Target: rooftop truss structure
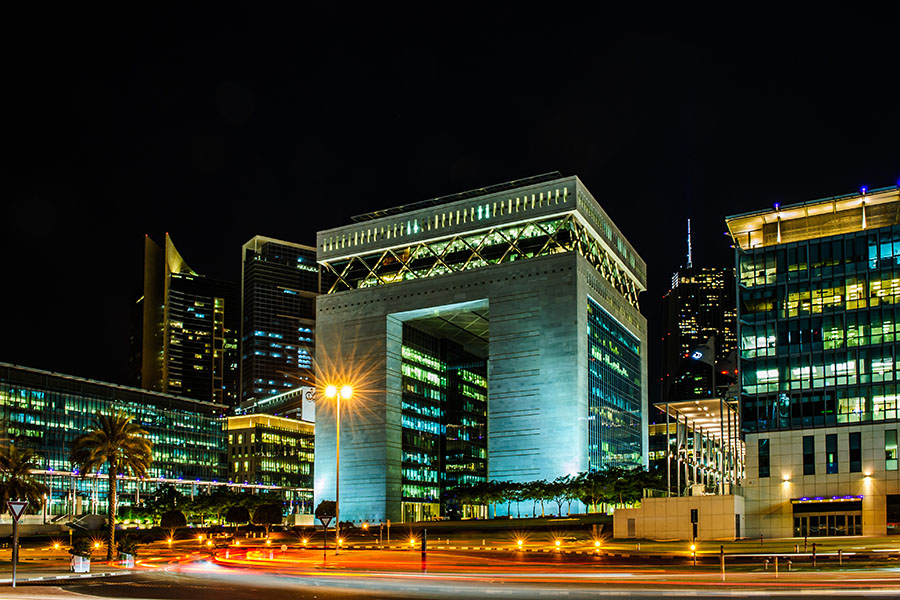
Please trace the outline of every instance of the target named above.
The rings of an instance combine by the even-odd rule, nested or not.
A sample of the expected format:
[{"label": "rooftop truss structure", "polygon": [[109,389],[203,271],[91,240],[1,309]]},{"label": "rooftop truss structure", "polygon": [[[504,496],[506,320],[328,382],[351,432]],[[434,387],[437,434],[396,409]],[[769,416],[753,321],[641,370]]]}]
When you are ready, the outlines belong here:
[{"label": "rooftop truss structure", "polygon": [[633,307],[638,308],[638,295],[640,291],[636,282],[613,258],[577,217],[572,213],[549,218],[496,227],[475,232],[465,232],[445,238],[421,241],[412,244],[334,260],[326,260],[321,263],[336,279],[327,293],[384,285],[410,280],[426,278],[498,264],[567,252],[579,252]]}]

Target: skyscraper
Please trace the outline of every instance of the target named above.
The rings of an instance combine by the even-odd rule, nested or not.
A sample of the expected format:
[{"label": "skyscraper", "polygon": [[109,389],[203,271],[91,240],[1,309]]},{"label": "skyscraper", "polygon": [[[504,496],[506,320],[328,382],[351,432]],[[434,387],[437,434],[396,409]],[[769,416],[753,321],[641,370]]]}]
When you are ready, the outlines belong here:
[{"label": "skyscraper", "polygon": [[261,399],[279,394],[298,387],[312,385],[314,380],[313,364],[315,341],[315,303],[320,281],[315,248],[261,236],[257,236],[243,245],[242,253],[241,358],[240,362],[241,402]]},{"label": "skyscraper", "polygon": [[237,356],[235,291],[233,284],[212,279],[198,274],[188,267],[167,233],[164,249],[145,235],[143,294],[136,304],[138,333],[132,336],[132,355],[136,382],[141,388],[221,404],[234,405],[237,400]]},{"label": "skyscraper", "polygon": [[737,251],[741,372],[741,411],[747,451],[747,474],[742,486],[747,503],[748,535],[770,537],[856,535],[883,535],[900,521],[900,474],[897,451],[900,389],[900,198],[897,186],[811,201],[733,216],[726,220]]},{"label": "skyscraper", "polygon": [[[731,356],[737,345],[734,267],[695,267],[689,251],[687,264],[673,275],[671,290],[663,297],[663,399],[681,400],[716,394],[712,389],[711,373],[709,368],[692,368],[692,363],[684,361],[693,350],[712,338],[714,342],[715,362],[718,366]],[[722,377],[717,380],[717,387],[728,382],[730,378]]]},{"label": "skyscraper", "polygon": [[[354,217],[353,224],[317,234],[318,261],[335,280],[317,300],[318,384],[352,384],[356,392],[341,408],[341,519],[412,520],[443,514],[438,488],[481,479],[518,482],[547,479],[606,466],[639,466],[647,463],[647,323],[639,311],[638,296],[646,287],[646,265],[579,179],[554,173]],[[333,406],[321,401],[316,408],[316,497],[334,500],[336,423]]]}]

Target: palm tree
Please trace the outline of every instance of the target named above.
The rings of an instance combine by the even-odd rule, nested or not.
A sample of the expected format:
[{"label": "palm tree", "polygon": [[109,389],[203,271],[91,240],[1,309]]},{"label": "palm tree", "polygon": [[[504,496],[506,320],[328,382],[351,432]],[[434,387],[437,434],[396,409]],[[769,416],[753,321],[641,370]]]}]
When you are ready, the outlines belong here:
[{"label": "palm tree", "polygon": [[49,493],[47,486],[37,481],[30,472],[37,467],[34,463],[34,452],[30,449],[19,450],[15,445],[0,446],[0,501],[5,505],[6,500],[15,499],[26,499],[31,506],[42,506],[44,499],[44,495]]},{"label": "palm tree", "polygon": [[70,454],[70,462],[78,468],[83,475],[97,471],[106,463],[108,470],[108,535],[107,560],[113,560],[117,495],[117,477],[120,473],[140,477],[145,476],[152,459],[152,442],[147,439],[147,432],[139,425],[133,422],[134,418],[121,411],[117,411],[111,415],[104,415],[99,412],[95,415],[93,430],[76,438]]}]

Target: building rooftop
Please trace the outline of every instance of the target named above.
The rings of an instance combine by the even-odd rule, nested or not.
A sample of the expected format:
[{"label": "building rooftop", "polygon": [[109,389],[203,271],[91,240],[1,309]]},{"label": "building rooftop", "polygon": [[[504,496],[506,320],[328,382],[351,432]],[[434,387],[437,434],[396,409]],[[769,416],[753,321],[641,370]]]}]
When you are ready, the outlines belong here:
[{"label": "building rooftop", "polygon": [[[224,405],[200,400],[106,382],[6,363],[0,362],[0,379],[22,385],[41,386],[64,392],[91,395],[112,401],[116,399],[150,400],[161,406],[175,407],[189,410],[202,408],[209,412],[225,413],[228,407]],[[102,389],[122,393],[109,395],[103,393]],[[139,395],[135,398],[125,398],[126,395]]]},{"label": "building rooftop", "polygon": [[238,416],[228,417],[226,427],[228,431],[252,428],[260,425],[271,428],[304,433],[312,433],[314,429],[313,423],[293,419],[263,414],[253,414]]},{"label": "building rooftop", "polygon": [[426,208],[508,190],[562,178],[562,173],[554,171],[538,175],[453,194],[371,212],[351,217],[353,222],[364,222],[388,216],[392,216]]},{"label": "building rooftop", "polygon": [[870,229],[897,224],[900,220],[900,189],[896,186],[871,190],[863,188],[858,192],[782,206],[776,203],[772,208],[726,217],[728,231],[737,247],[744,250],[812,239],[827,236],[858,232]]}]

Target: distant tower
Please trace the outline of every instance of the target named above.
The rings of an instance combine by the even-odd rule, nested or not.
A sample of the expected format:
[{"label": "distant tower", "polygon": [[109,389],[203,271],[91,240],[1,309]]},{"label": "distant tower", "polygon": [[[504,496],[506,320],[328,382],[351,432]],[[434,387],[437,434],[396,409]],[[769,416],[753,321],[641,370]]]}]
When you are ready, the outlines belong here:
[{"label": "distant tower", "polygon": [[[673,393],[680,399],[704,396],[712,393],[709,369],[701,369],[687,376],[682,371],[682,361],[688,353],[715,335],[716,363],[723,361],[735,350],[737,342],[734,268],[694,267],[692,263],[691,230],[688,219],[687,254],[687,266],[676,272],[672,279],[672,289],[664,296],[663,363],[663,399],[670,398]],[[722,378],[719,384],[724,384],[729,380]]]},{"label": "distant tower", "polygon": [[143,294],[137,302],[133,326],[138,330],[132,337],[132,354],[135,382],[142,388],[205,401],[232,405],[236,403],[237,370],[236,307],[233,284],[211,279],[198,274],[189,267],[166,234],[165,249],[146,236],[144,247],[144,277]]},{"label": "distant tower", "polygon": [[242,253],[240,401],[258,400],[279,394],[301,386],[312,386],[314,378],[313,367],[315,331],[315,303],[319,290],[320,281],[315,248],[257,235],[243,246]]}]

